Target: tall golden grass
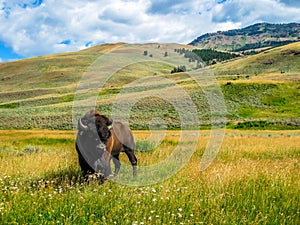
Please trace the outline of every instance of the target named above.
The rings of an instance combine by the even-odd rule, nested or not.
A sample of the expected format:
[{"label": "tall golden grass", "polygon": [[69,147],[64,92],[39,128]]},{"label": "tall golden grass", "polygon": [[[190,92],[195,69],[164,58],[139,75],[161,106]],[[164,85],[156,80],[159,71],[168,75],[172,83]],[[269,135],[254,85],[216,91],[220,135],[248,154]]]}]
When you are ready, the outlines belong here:
[{"label": "tall golden grass", "polygon": [[[206,170],[199,172],[199,163],[209,139],[210,131],[201,131],[196,150],[191,159],[182,169],[173,176],[158,184],[138,187],[123,186],[114,181],[106,181],[102,186],[96,182],[86,183],[80,178],[80,171],[74,146],[75,138],[73,131],[58,131],[38,130],[20,131],[0,131],[0,189],[0,224],[163,224],[299,224],[300,220],[299,200],[300,192],[300,131],[240,131],[226,130],[226,134],[219,153],[216,158]],[[167,131],[164,139],[158,147],[150,151],[136,153],[140,166],[155,164],[169,156],[176,146],[179,140],[180,131]],[[152,134],[148,131],[134,131],[135,140],[146,140]],[[122,154],[122,163],[128,163],[126,156]]]},{"label": "tall golden grass", "polygon": [[[256,172],[266,171],[271,174],[285,173],[286,170],[291,169],[299,159],[300,151],[300,131],[239,131],[227,130],[220,150],[215,160],[206,172],[200,173],[198,167],[203,153],[210,137],[210,131],[201,131],[196,150],[190,162],[183,171],[193,174],[196,177],[214,170],[221,170],[220,174],[226,174],[232,178],[237,177],[245,176],[250,173]],[[1,156],[0,173],[5,174],[13,175],[17,174],[28,175],[32,173],[39,175],[51,170],[55,170],[61,167],[66,167],[72,164],[77,164],[77,157],[75,149],[75,135],[77,134],[72,131],[31,130],[1,130],[0,135],[1,142],[0,147],[2,151]],[[142,152],[136,151],[140,166],[149,165],[157,163],[169,156],[178,144],[180,136],[180,131],[167,131],[164,139],[159,146],[148,152]],[[26,156],[18,156],[18,153],[22,151],[27,145],[32,145],[38,148],[40,152],[24,155]],[[147,140],[151,134],[149,131],[134,131],[135,140]],[[54,140],[50,143],[45,143],[40,146],[36,145],[34,140],[45,139]],[[121,154],[121,159],[122,163],[129,163],[125,154]],[[64,139],[69,140],[67,144],[56,143],[57,139]]]}]

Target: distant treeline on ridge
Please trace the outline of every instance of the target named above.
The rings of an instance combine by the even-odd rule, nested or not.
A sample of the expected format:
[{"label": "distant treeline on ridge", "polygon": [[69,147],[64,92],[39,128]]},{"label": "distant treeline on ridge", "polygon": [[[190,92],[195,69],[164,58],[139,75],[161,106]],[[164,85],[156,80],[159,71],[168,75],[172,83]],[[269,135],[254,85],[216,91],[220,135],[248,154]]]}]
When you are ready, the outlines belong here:
[{"label": "distant treeline on ridge", "polygon": [[188,58],[190,62],[205,62],[206,65],[210,65],[223,61],[238,57],[240,55],[236,54],[227,52],[223,52],[210,49],[193,49],[192,51],[184,48],[180,49],[174,49],[174,51],[180,54],[184,54],[184,57]]}]

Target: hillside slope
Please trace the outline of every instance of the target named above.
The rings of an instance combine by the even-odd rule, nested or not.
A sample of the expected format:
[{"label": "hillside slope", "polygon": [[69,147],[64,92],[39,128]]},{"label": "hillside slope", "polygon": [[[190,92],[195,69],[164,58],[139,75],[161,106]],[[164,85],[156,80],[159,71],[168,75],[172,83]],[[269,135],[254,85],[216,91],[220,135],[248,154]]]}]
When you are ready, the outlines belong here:
[{"label": "hillside slope", "polygon": [[[216,74],[225,98],[227,110],[228,127],[236,128],[275,129],[297,129],[300,124],[300,92],[300,53],[299,43],[294,43],[276,48],[257,55],[245,57],[226,62],[219,63],[209,68]],[[72,129],[72,112],[75,91],[82,76],[92,62],[104,53],[120,45],[120,44],[98,46],[78,52],[51,55],[7,63],[0,64],[0,129],[23,129],[36,128],[59,129]],[[176,93],[169,93],[168,88],[175,86],[185,91],[190,96],[196,107],[201,125],[207,129],[210,125],[211,113],[205,94],[198,84],[185,73],[170,74],[173,66],[157,62],[153,56],[153,62],[142,62],[126,66],[114,75],[99,92],[97,102],[97,108],[105,114],[110,115],[118,94],[123,92],[125,86],[140,78],[151,78],[152,82],[142,84],[143,88],[138,86],[130,91],[129,95],[124,95],[123,99],[135,96],[142,96],[144,90],[161,90],[176,98]],[[142,99],[133,106],[130,117],[130,126],[134,129],[148,129],[149,123],[153,117],[161,117],[169,129],[179,129],[181,125],[180,118],[173,105],[162,99],[155,97]],[[170,80],[172,85],[157,86],[155,82],[165,79]],[[168,44],[172,49],[179,48],[179,44]],[[172,55],[183,56],[173,51],[167,54]],[[90,97],[88,93],[79,97],[85,99]],[[191,48],[181,44],[181,48]],[[156,45],[163,49],[164,45]],[[143,55],[143,48],[140,55]]]},{"label": "hillside slope", "polygon": [[263,76],[270,75],[278,75],[278,74],[282,75],[276,78],[281,79],[295,79],[299,82],[300,60],[300,42],[294,43],[271,49],[255,55],[251,56],[242,57],[238,59],[234,60],[230,62],[220,63],[210,67],[215,71],[215,74],[220,76],[225,75],[234,75],[236,76],[241,75],[258,76],[260,80]]},{"label": "hillside slope", "polygon": [[87,67],[98,57],[105,52],[110,50],[120,45],[121,44],[105,44],[80,51],[67,53],[49,55],[10,62],[0,64],[0,78],[1,92],[14,90],[15,91],[19,91],[42,88],[54,88],[71,85],[74,85],[78,79],[82,76],[82,73],[86,71]]},{"label": "hillside slope", "polygon": [[225,97],[228,113],[228,118],[231,122],[231,127],[239,128],[246,127],[263,127],[267,124],[272,124],[271,128],[275,123],[282,124],[289,124],[295,126],[299,126],[300,110],[300,43],[298,42],[271,49],[262,53],[256,55],[244,57],[225,63],[219,63],[210,67],[222,85],[223,93]]},{"label": "hillside slope", "polygon": [[208,33],[200,36],[188,44],[191,45],[203,48],[210,48],[220,50],[243,52],[250,50],[283,45],[296,41],[299,41],[300,33],[300,23],[278,24],[259,23],[244,28],[226,31],[219,31],[215,33]]}]

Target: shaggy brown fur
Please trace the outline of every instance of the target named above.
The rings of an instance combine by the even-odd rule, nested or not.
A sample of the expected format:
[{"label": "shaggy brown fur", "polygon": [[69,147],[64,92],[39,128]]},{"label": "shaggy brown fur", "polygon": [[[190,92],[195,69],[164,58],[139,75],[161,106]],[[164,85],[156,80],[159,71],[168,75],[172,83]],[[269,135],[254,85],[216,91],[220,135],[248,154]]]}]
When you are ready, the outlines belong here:
[{"label": "shaggy brown fur", "polygon": [[125,152],[129,159],[133,167],[133,175],[137,176],[137,159],[134,153],[134,139],[131,131],[129,127],[118,121],[114,122],[96,110],[89,110],[78,122],[78,133],[76,141],[76,148],[82,172],[84,176],[98,172],[103,173],[105,177],[109,176],[111,172],[110,165],[110,161],[112,158],[115,166],[114,176],[117,176],[120,169],[121,164],[119,160],[119,156],[120,152]]}]

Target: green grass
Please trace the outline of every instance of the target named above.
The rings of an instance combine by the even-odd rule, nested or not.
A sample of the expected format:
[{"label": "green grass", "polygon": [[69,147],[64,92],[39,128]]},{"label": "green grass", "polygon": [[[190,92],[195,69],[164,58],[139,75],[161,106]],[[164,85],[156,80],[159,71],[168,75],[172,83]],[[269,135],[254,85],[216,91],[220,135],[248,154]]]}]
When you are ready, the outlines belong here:
[{"label": "green grass", "polygon": [[300,114],[299,113],[299,95],[300,93],[298,88],[299,84],[293,83],[288,82],[275,84],[261,83],[252,83],[238,83],[226,84],[222,86],[222,90],[225,98],[228,113],[230,118],[241,118],[245,119],[250,118],[254,118],[262,120],[270,120],[275,119],[284,121],[286,118],[293,119],[299,118]]},{"label": "green grass", "polygon": [[44,137],[40,138],[32,138],[28,139],[28,143],[34,145],[66,145],[74,143],[74,140],[70,138],[49,138]]},{"label": "green grass", "polygon": [[282,120],[274,121],[263,121],[259,120],[257,121],[248,121],[244,122],[228,123],[227,126],[228,128],[246,130],[297,130],[299,129],[299,125],[297,121],[286,121]]},{"label": "green grass", "polygon": [[145,152],[154,150],[155,146],[156,148],[156,144],[157,143],[146,140],[138,140],[137,142],[136,140],[135,147],[136,151],[138,151]]},{"label": "green grass", "polygon": [[[236,121],[232,123],[230,121],[228,127],[234,128],[265,129],[296,129],[299,125],[299,84],[289,82],[281,83],[262,83],[250,82],[246,83],[238,82],[228,84],[221,84],[221,88],[224,96],[227,110],[227,118]],[[17,103],[9,103],[0,105],[0,129],[25,129],[32,128],[55,129],[72,129],[72,103],[73,95],[63,95],[56,97],[48,97],[40,99],[21,100]],[[181,129],[181,122],[178,113],[172,104],[160,98],[143,98],[134,105],[130,113],[130,126],[134,129],[148,129],[149,123],[153,117],[161,117],[169,129]],[[194,83],[183,83],[183,87],[191,98],[197,108],[201,126],[210,126],[209,121],[211,116],[208,103],[205,94]],[[119,89],[113,88],[108,88],[103,90],[98,99],[105,102],[98,104],[97,108],[103,113],[109,115],[112,109],[114,99],[119,92]],[[235,126],[238,122],[245,125],[241,125]],[[140,92],[136,92],[137,97]]]},{"label": "green grass", "polygon": [[[286,83],[261,83],[251,82],[245,83],[239,82],[235,82],[230,84],[221,84],[221,88],[224,96],[227,110],[227,118],[234,120],[241,123],[258,123],[255,121],[269,121],[268,126],[259,126],[260,129],[266,129],[274,125],[287,128],[284,129],[292,129],[291,122],[297,127],[299,123],[298,119],[300,115],[299,102],[299,87],[298,83],[284,82]],[[2,103],[0,106],[0,129],[23,129],[32,128],[55,129],[72,129],[72,101],[74,98],[72,94],[62,94],[58,96],[47,96],[40,98],[35,98],[25,99],[10,103]],[[172,104],[162,99],[156,98],[143,98],[134,105],[130,113],[130,126],[134,129],[148,129],[149,123],[153,117],[159,117],[163,119],[169,129],[178,129],[182,126],[178,113]],[[198,116],[202,126],[209,126],[210,114],[209,106],[205,95],[201,89],[192,83],[182,83],[183,87],[191,98],[197,108]],[[103,89],[98,98],[100,101],[97,107],[102,113],[109,115],[112,109],[116,95],[121,92],[119,88],[112,87]],[[244,126],[251,129],[253,126]],[[137,97],[140,92],[135,92]]]},{"label": "green grass", "polygon": [[[291,181],[282,181],[277,178],[270,178],[264,174],[260,174],[249,179],[242,179],[227,186],[219,185],[209,186],[203,181],[198,183],[196,187],[185,186],[181,184],[173,185],[133,188],[123,187],[113,183],[107,183],[100,187],[96,184],[87,185],[78,183],[74,174],[73,181],[67,178],[58,183],[61,187],[51,184],[46,187],[47,180],[40,179],[34,187],[25,189],[19,187],[20,183],[10,181],[6,178],[1,186],[9,188],[9,192],[5,189],[6,201],[3,205],[6,209],[1,223],[19,223],[42,224],[60,223],[67,224],[141,224],[164,224],[168,223],[177,224],[183,223],[188,224],[206,223],[215,224],[297,224],[299,220],[299,209],[297,208],[299,199],[299,192]],[[39,210],[27,210],[32,208],[32,204]],[[175,180],[170,180],[169,183],[175,183]],[[196,197],[193,193],[199,193]]]},{"label": "green grass", "polygon": [[20,107],[19,106],[19,104],[17,103],[7,103],[9,104],[4,104],[0,105],[0,108],[11,109]]},{"label": "green grass", "polygon": [[[60,140],[71,140],[72,133],[59,131],[1,131],[0,178],[0,224],[7,224],[182,224],[299,224],[299,204],[300,198],[299,179],[299,132],[263,131],[256,132],[227,130],[222,147],[217,157],[209,168],[201,172],[197,169],[210,132],[203,133],[196,151],[188,164],[172,177],[158,184],[145,186],[124,186],[112,181],[106,181],[102,186],[96,181],[85,182],[81,176],[76,154],[73,143],[66,144]],[[160,152],[136,152],[141,165],[157,163],[160,159],[160,154],[169,152],[169,148],[177,147],[178,142],[176,138],[177,132],[173,131],[167,135],[160,145]],[[25,154],[17,154],[3,153],[4,145],[10,146],[19,135],[19,145],[15,145],[16,151]],[[134,132],[134,135],[138,141],[147,132]],[[128,163],[127,157],[122,154],[120,159]],[[121,167],[121,176],[128,176],[124,172]],[[12,167],[7,168],[9,162]]]}]

